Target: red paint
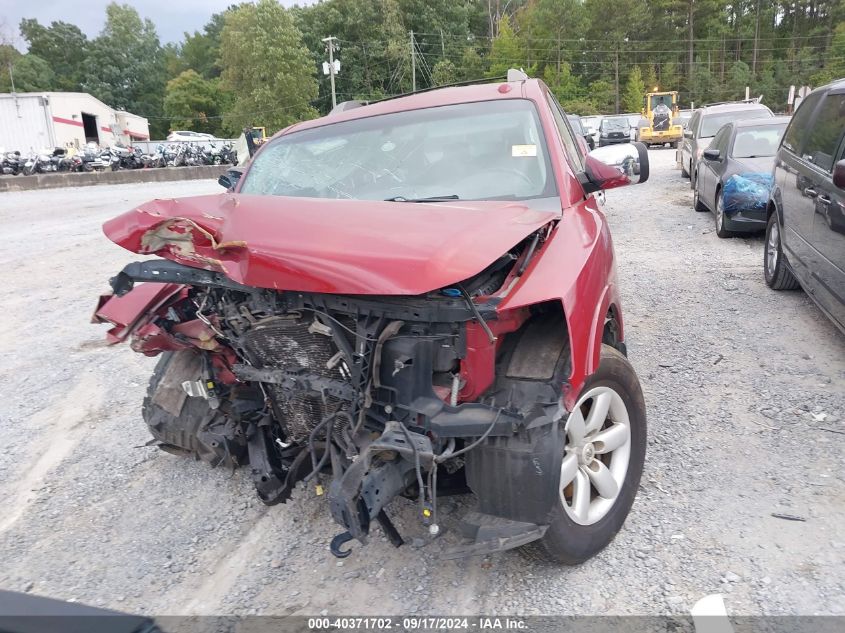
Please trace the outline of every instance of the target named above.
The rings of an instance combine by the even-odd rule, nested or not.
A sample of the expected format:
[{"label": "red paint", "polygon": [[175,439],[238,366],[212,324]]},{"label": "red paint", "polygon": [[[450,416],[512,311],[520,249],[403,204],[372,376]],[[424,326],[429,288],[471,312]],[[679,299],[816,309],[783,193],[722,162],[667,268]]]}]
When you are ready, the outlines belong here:
[{"label": "red paint", "polygon": [[100,129],[105,132],[111,133],[112,131],[113,130],[109,127],[105,126],[101,126],[101,128]]},{"label": "red paint", "polygon": [[[341,121],[401,111],[475,101],[516,98],[531,99],[537,106],[561,200],[561,212],[536,212],[518,203],[484,202],[421,204],[253,196],[233,194],[153,201],[105,223],[104,231],[111,240],[134,252],[157,255],[197,267],[223,272],[235,281],[258,287],[331,293],[419,295],[471,277],[536,230],[548,226],[548,234],[521,277],[512,276],[496,294],[498,318],[488,322],[498,340],[492,343],[478,322],[467,325],[467,353],[460,370],[465,383],[460,393],[461,401],[475,400],[494,380],[496,349],[508,332],[515,331],[528,317],[530,306],[560,300],[566,318],[573,366],[564,391],[564,404],[571,410],[586,380],[598,367],[605,317],[611,305],[615,308],[621,341],[624,335],[612,242],[605,217],[592,196],[586,195],[577,177],[578,166],[569,161],[548,102],[548,90],[541,82],[532,79],[505,93],[495,84],[442,89],[384,102],[293,125],[276,136]],[[146,319],[142,313],[167,303],[167,299],[140,296],[121,305],[126,313],[117,322],[110,303],[97,311],[100,318],[122,325],[118,328],[120,337]],[[192,251],[179,250],[180,239],[145,247],[144,234],[167,227],[177,238],[190,233]],[[608,187],[630,184],[628,178],[587,157],[588,169]],[[221,346],[222,354],[212,354],[224,366],[230,350]],[[127,300],[146,286],[140,285],[122,300]]]},{"label": "red paint", "polygon": [[126,130],[126,134],[132,138],[138,140],[145,140],[149,139],[149,136],[145,134],[128,130]]},{"label": "red paint", "polygon": [[[371,201],[314,199],[236,194],[223,194],[149,202],[104,224],[105,235],[133,253],[154,254],[185,264],[220,272],[241,283],[262,288],[328,293],[418,295],[459,282],[476,274],[531,233],[556,218],[557,213],[534,211],[517,202],[480,202],[424,204]],[[145,233],[166,227],[172,232],[191,233],[194,254],[179,250],[181,239],[154,250],[144,246]],[[217,248],[203,232],[213,235]]]},{"label": "red paint", "polygon": [[62,117],[53,116],[52,119],[54,122],[81,127],[84,127],[84,124],[82,122],[70,119],[60,118]]},{"label": "red paint", "polygon": [[177,284],[161,284],[150,283],[138,285],[129,293],[121,297],[110,295],[101,296],[92,319],[93,323],[109,323],[114,326],[107,334],[107,340],[112,344],[124,341],[134,330],[152,319],[159,310],[177,302],[187,296],[187,287]]}]

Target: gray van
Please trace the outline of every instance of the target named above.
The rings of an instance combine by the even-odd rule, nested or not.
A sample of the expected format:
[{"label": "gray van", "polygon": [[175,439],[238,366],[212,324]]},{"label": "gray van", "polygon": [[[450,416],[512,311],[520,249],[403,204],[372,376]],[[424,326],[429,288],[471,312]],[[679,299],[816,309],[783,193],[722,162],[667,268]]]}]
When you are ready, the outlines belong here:
[{"label": "gray van", "polygon": [[801,103],[785,132],[775,159],[774,181],[767,210],[768,214],[764,256],[764,271],[766,283],[775,290],[795,289],[800,285],[841,330],[845,333],[845,78],[811,92]]}]

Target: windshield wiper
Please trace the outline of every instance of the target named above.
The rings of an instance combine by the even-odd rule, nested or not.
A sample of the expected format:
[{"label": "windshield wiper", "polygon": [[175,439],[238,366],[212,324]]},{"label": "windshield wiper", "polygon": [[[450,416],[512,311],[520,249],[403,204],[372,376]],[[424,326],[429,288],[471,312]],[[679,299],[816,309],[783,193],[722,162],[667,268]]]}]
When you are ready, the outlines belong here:
[{"label": "windshield wiper", "polygon": [[452,200],[458,200],[459,196],[455,194],[450,195],[437,196],[418,198],[407,198],[403,196],[397,196],[385,199],[385,201],[400,202],[423,203],[429,203],[440,202]]}]

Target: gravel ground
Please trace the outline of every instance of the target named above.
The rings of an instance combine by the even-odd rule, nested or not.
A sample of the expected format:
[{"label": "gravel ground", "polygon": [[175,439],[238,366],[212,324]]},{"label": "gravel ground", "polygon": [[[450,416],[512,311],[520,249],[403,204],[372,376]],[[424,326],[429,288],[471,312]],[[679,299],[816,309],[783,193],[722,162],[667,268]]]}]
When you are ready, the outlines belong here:
[{"label": "gravel ground", "polygon": [[[140,418],[140,403],[155,360],[101,344],[105,328],[87,323],[97,295],[107,290],[106,279],[134,257],[104,239],[98,227],[105,219],[156,195],[179,196],[220,191],[214,182],[186,182],[8,193],[0,196],[0,280],[7,308],[0,333],[0,430],[5,438],[0,457],[0,587],[148,614],[550,614],[683,614],[704,594],[723,593],[730,614],[845,614],[845,468],[845,339],[802,292],[773,293],[762,282],[762,238],[717,239],[712,215],[693,212],[688,184],[673,167],[673,151],[651,151],[652,179],[643,186],[608,192],[606,209],[615,237],[630,357],[641,378],[649,411],[649,453],[638,499],[622,532],[602,554],[578,568],[565,568],[529,561],[517,551],[461,561],[440,561],[439,552],[458,541],[452,530],[431,543],[414,519],[413,504],[398,499],[390,509],[410,544],[396,551],[380,536],[342,562],[331,557],[326,546],[337,530],[313,489],[298,488],[288,505],[267,508],[258,503],[246,473],[217,470],[142,446],[148,437]],[[472,504],[468,497],[443,503],[455,516]],[[774,518],[773,513],[799,516],[801,522]]]}]

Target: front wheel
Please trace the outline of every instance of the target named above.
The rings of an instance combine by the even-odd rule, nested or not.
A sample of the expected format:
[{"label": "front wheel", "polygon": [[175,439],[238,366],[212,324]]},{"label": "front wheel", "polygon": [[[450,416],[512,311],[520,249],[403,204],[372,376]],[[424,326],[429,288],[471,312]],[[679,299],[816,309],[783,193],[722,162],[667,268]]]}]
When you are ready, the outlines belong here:
[{"label": "front wheel", "polygon": [[573,565],[583,562],[595,555],[611,542],[623,524],[634,501],[643,469],[646,447],[646,412],[642,391],[633,367],[619,351],[603,344],[599,368],[587,382],[566,423],[563,455],[559,472],[558,499],[550,513],[550,524],[543,538],[528,546],[530,550],[545,558],[561,563]]},{"label": "front wheel", "polygon": [[720,238],[728,238],[734,236],[734,232],[725,227],[726,222],[723,198],[720,191],[717,195],[715,218],[716,235]]},{"label": "front wheel", "polygon": [[788,266],[783,253],[780,232],[780,226],[776,212],[772,212],[769,218],[766,230],[764,249],[764,277],[768,286],[775,290],[793,290],[799,288],[799,283]]},{"label": "front wheel", "polygon": [[693,183],[692,187],[693,189],[693,207],[696,212],[704,212],[708,210],[701,200],[696,176],[692,181]]}]

